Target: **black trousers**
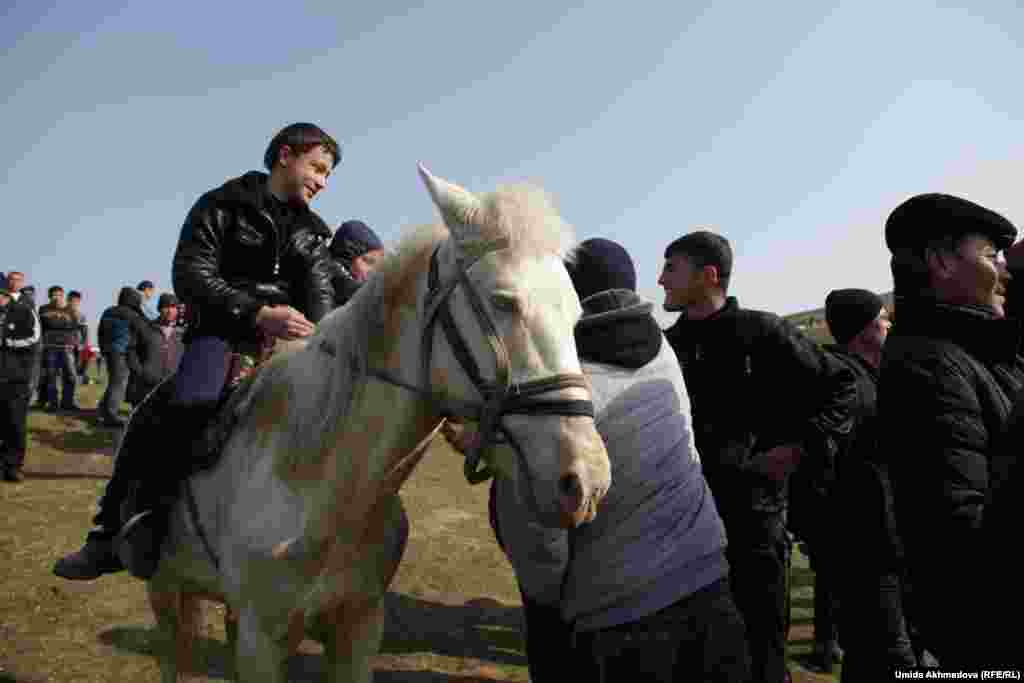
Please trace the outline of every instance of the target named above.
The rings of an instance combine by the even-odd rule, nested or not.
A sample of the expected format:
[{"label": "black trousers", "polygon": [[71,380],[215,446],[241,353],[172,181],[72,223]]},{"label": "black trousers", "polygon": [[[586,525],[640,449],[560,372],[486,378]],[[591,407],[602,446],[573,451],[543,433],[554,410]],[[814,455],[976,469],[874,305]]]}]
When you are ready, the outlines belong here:
[{"label": "black trousers", "polygon": [[814,574],[814,595],[813,614],[814,636],[816,645],[822,645],[839,640],[839,618],[840,602],[837,583],[838,568],[835,560],[825,547],[808,546],[810,567]]},{"label": "black trousers", "polygon": [[24,382],[0,383],[0,465],[6,468],[23,467],[27,443],[27,415],[31,390],[29,384]]},{"label": "black trousers", "polygon": [[576,633],[574,642],[571,626],[563,621],[556,607],[537,605],[524,596],[528,666],[532,683],[564,683],[569,680],[587,680],[603,683],[626,681],[633,683],[670,683],[674,681],[698,681],[710,683],[748,683],[750,672],[744,637],[743,621],[732,599],[728,579],[721,579],[664,609],[633,622],[597,631]]},{"label": "black trousers", "polygon": [[751,665],[751,680],[760,683],[783,683],[786,676],[786,632],[788,627],[787,572],[790,545],[782,513],[758,513],[744,511],[723,517],[728,538],[727,557],[730,567],[730,582],[735,603],[746,626],[746,639]]},{"label": "black trousers", "polygon": [[101,417],[108,419],[117,419],[121,405],[125,398],[130,374],[126,354],[120,353],[104,352],[103,354],[108,370],[108,384],[101,399],[98,410]]},{"label": "black trousers", "polygon": [[875,572],[851,567],[842,584],[841,597],[843,607],[840,615],[840,637],[844,650],[844,660],[841,680],[846,683],[892,680],[892,669],[897,668],[910,668],[919,665],[908,632],[903,610],[903,593],[901,576],[894,572]]}]

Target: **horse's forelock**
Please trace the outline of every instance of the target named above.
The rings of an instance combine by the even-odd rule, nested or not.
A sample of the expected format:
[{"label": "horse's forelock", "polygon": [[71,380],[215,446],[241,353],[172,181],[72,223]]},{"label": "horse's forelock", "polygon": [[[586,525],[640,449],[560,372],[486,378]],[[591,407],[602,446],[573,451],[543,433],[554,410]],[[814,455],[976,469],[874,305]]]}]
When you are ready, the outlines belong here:
[{"label": "horse's forelock", "polygon": [[524,183],[500,186],[496,191],[483,195],[481,199],[483,210],[480,214],[479,228],[483,239],[490,240],[508,237],[511,250],[525,256],[554,254],[563,257],[570,251],[575,236],[572,226],[562,219],[551,196],[538,186]]}]

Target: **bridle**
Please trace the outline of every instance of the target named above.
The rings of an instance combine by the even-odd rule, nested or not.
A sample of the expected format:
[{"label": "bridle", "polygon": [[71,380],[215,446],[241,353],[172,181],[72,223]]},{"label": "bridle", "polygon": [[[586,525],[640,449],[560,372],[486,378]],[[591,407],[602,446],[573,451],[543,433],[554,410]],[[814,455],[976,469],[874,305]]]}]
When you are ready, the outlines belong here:
[{"label": "bridle", "polygon": [[[503,442],[499,435],[512,444],[520,460],[524,461],[522,450],[514,438],[502,425],[502,417],[508,414],[595,417],[594,406],[591,400],[552,399],[536,398],[540,395],[572,387],[590,389],[584,377],[578,373],[562,373],[512,385],[508,352],[498,333],[497,329],[468,273],[469,269],[485,255],[509,247],[509,241],[507,237],[489,243],[474,251],[473,255],[457,259],[455,273],[445,281],[439,276],[438,255],[441,245],[436,246],[431,256],[428,279],[428,290],[425,296],[421,364],[422,387],[405,382],[382,370],[368,369],[369,375],[419,394],[437,406],[443,417],[457,417],[478,422],[480,440],[465,453],[464,475],[471,484],[481,483],[495,474],[485,458],[494,445]],[[471,401],[455,398],[429,388],[432,350],[436,321],[440,323],[446,339],[458,362],[480,394],[480,401]],[[496,376],[493,382],[486,380],[456,324],[450,308],[450,296],[461,284],[496,360]]]}]

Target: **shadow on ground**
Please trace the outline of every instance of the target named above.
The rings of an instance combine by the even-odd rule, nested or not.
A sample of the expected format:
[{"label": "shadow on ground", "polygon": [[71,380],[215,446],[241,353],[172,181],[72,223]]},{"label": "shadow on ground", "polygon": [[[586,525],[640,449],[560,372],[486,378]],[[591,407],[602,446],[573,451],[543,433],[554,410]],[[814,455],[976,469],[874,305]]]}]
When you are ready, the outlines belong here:
[{"label": "shadow on ground", "polygon": [[[390,592],[385,599],[387,617],[381,655],[432,654],[456,658],[471,658],[495,664],[525,666],[524,646],[520,632],[520,608],[488,599],[473,600],[459,606],[448,605]],[[103,631],[98,637],[102,643],[125,651],[156,657],[161,646],[155,628],[130,627],[122,626]],[[223,641],[200,637],[194,644],[195,661],[198,672],[213,678],[225,678],[230,670],[231,654]],[[376,672],[374,680],[379,682],[415,681],[425,683],[449,683],[477,681],[479,678],[427,671],[381,670]],[[299,652],[289,661],[289,680],[303,683],[324,680],[324,656]]]},{"label": "shadow on ground", "polygon": [[109,448],[112,440],[111,430],[83,424],[84,429],[42,429],[36,428],[32,430],[32,439],[42,445],[61,452],[73,454],[88,453],[95,453]]}]

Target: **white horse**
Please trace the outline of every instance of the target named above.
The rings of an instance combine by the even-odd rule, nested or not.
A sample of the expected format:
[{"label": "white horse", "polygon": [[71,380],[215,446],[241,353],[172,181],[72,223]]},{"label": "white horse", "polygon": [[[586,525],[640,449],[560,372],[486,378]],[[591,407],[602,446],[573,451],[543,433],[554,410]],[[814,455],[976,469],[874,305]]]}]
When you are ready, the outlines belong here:
[{"label": "white horse", "polygon": [[[302,348],[277,355],[258,373],[233,408],[239,421],[216,466],[188,479],[173,510],[158,572],[147,584],[159,628],[171,645],[160,659],[164,682],[176,681],[196,628],[198,598],[225,601],[235,622],[228,623],[238,681],[284,682],[287,658],[306,635],[324,643],[330,682],[368,681],[382,634],[382,600],[404,551],[409,525],[397,493],[448,414],[475,418],[492,438],[500,431],[520,456],[519,475],[532,492],[538,512],[555,527],[589,522],[610,483],[610,463],[593,423],[588,391],[577,358],[572,328],[582,310],[561,260],[573,238],[541,190],[525,186],[506,187],[480,197],[430,174],[420,166],[421,175],[444,221],[412,232],[347,305],[327,316]],[[469,457],[467,475],[477,479],[484,452]]]}]

